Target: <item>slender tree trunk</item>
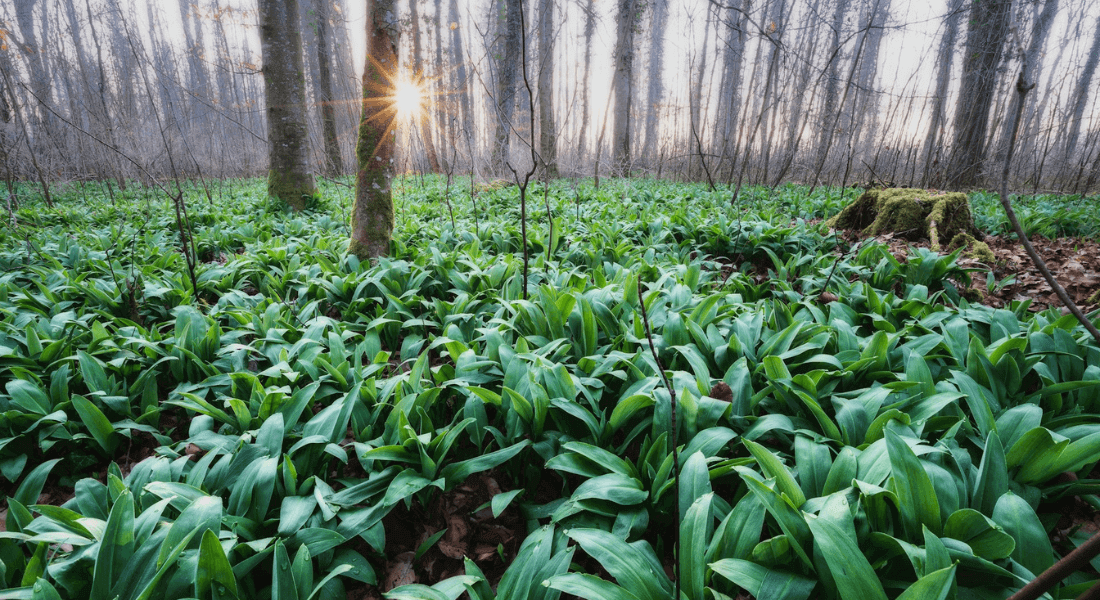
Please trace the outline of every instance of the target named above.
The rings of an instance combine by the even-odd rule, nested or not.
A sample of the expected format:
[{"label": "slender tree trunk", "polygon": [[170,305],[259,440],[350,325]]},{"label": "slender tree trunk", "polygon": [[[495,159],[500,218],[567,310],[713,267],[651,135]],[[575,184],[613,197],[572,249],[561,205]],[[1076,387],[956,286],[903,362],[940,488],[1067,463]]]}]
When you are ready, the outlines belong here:
[{"label": "slender tree trunk", "polygon": [[[736,154],[738,149],[729,143],[735,134],[739,117],[741,95],[742,65],[744,60],[745,40],[745,33],[743,29],[742,0],[734,0],[728,9],[726,25],[725,48],[723,52],[722,75],[721,81],[722,97],[719,101],[717,121],[722,144],[721,161],[715,171],[722,171],[722,165],[731,150]],[[647,128],[652,132],[652,127],[647,124]]]},{"label": "slender tree trunk", "polygon": [[325,173],[329,176],[335,176],[344,173],[343,162],[339,146],[332,77],[332,51],[329,40],[329,22],[328,3],[323,0],[315,4],[318,71],[318,85],[315,93],[321,108],[321,121],[325,152]]},{"label": "slender tree trunk", "polygon": [[521,19],[521,0],[506,0],[505,6],[506,14],[506,22],[503,52],[499,60],[498,72],[499,82],[496,101],[495,130],[493,153],[491,162],[493,170],[504,171],[505,165],[509,160],[509,142],[515,108],[517,88],[517,58],[521,53],[520,42],[521,29],[524,25]]},{"label": "slender tree trunk", "polygon": [[580,131],[578,145],[580,156],[587,150],[587,135],[589,128],[590,102],[591,95],[590,78],[590,71],[592,48],[592,40],[595,27],[595,0],[587,0],[587,5],[585,9],[584,46],[585,50],[584,57],[584,65],[583,84],[581,89],[582,101],[581,105]]},{"label": "slender tree trunk", "polygon": [[399,39],[399,26],[393,0],[367,0],[367,59],[364,66],[362,110],[357,148],[358,165],[351,235],[348,252],[363,260],[388,255],[394,223],[394,211],[391,185],[395,144],[392,133],[394,110],[385,98],[393,93],[390,79],[399,69],[397,50]]},{"label": "slender tree trunk", "polygon": [[1085,64],[1077,81],[1072,98],[1072,106],[1070,110],[1069,131],[1066,137],[1065,156],[1067,162],[1072,159],[1079,137],[1085,109],[1090,91],[1095,95],[1096,91],[1092,82],[1100,60],[1100,18],[1098,18],[1096,25],[1093,29],[1094,37]]},{"label": "slender tree trunk", "polygon": [[653,0],[649,3],[651,8],[650,26],[648,46],[649,50],[649,68],[647,86],[645,133],[643,149],[640,155],[648,161],[653,161],[659,135],[658,116],[659,107],[663,97],[664,36],[669,9],[668,0]]},{"label": "slender tree trunk", "polygon": [[949,89],[951,71],[958,32],[958,27],[963,0],[950,0],[945,21],[945,31],[941,39],[936,61],[938,63],[935,90],[932,99],[931,120],[925,142],[923,154],[923,172],[920,187],[927,187],[933,179],[938,179],[934,171],[938,166],[942,151],[941,146],[944,134],[943,130],[946,117],[946,101]]},{"label": "slender tree trunk", "polygon": [[[417,113],[416,117],[422,142],[428,163],[428,167],[431,172],[436,173],[441,171],[432,133],[429,121],[429,110],[422,108]],[[410,16],[412,27],[412,71],[419,78],[422,73],[422,46],[420,42],[421,28],[418,5],[419,0],[409,0]]]},{"label": "slender tree trunk", "polygon": [[967,188],[979,183],[986,154],[988,123],[997,83],[997,68],[1001,60],[1003,46],[1008,33],[1011,0],[974,0],[971,5],[971,12],[967,30],[967,38],[962,85],[956,107],[954,122],[954,138],[947,171],[947,186],[953,189]]},{"label": "slender tree trunk", "polygon": [[636,0],[618,0],[617,31],[614,64],[613,85],[615,101],[614,114],[614,128],[612,134],[612,170],[615,176],[628,176],[631,162],[631,146],[630,133],[631,103],[633,92],[633,83],[634,33],[636,14]]},{"label": "slender tree trunk", "polygon": [[539,65],[538,72],[539,141],[540,162],[547,177],[558,177],[558,170],[556,148],[556,130],[553,99],[554,93],[554,35],[555,23],[553,17],[554,0],[539,0],[538,46]]},{"label": "slender tree trunk", "polygon": [[259,4],[269,150],[269,162],[268,193],[296,210],[303,210],[316,191],[313,174],[310,168],[306,104],[304,65],[297,0],[261,0]]}]

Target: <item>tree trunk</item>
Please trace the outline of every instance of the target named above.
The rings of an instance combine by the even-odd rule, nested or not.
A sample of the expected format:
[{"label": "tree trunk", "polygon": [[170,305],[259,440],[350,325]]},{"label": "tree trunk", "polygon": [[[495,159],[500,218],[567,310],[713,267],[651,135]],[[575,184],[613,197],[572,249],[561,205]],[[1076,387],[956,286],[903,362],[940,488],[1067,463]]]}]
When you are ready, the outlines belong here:
[{"label": "tree trunk", "polygon": [[330,46],[328,30],[329,24],[328,3],[323,0],[316,3],[317,42],[318,78],[318,88],[316,93],[321,109],[321,121],[325,152],[325,173],[331,177],[344,173],[344,168],[338,140],[335,107],[332,79],[332,50]]},{"label": "tree trunk", "polygon": [[595,0],[587,0],[587,6],[584,10],[585,14],[584,40],[584,65],[583,84],[581,88],[582,103],[581,105],[580,132],[578,144],[578,151],[582,157],[587,147],[587,134],[589,127],[590,101],[590,69],[592,49],[592,40],[595,27]]},{"label": "tree trunk", "polygon": [[548,177],[558,177],[558,170],[556,148],[556,129],[553,104],[554,86],[553,72],[555,64],[553,59],[554,39],[553,0],[540,0],[539,7],[538,46],[539,64],[538,75],[539,141],[540,163]]},{"label": "tree trunk", "polygon": [[986,151],[988,120],[996,89],[997,70],[1008,31],[1011,4],[1011,0],[974,0],[971,5],[971,12],[967,30],[967,39],[962,82],[954,119],[954,139],[948,166],[946,186],[957,190],[979,184]]},{"label": "tree trunk", "polygon": [[[416,119],[428,163],[428,170],[433,173],[440,172],[439,162],[429,122],[430,108],[425,108],[424,103],[413,118]],[[412,72],[419,78],[422,74],[422,47],[420,42],[421,28],[418,6],[418,0],[409,0],[410,16],[412,27]]]},{"label": "tree trunk", "polygon": [[938,65],[935,90],[932,99],[932,113],[924,148],[923,173],[920,186],[926,188],[933,179],[938,179],[933,173],[933,169],[938,165],[942,150],[940,146],[943,138],[943,125],[946,119],[945,105],[949,87],[955,45],[958,33],[959,13],[962,7],[963,0],[950,0],[945,21],[945,31],[941,39],[936,61]]},{"label": "tree trunk", "polygon": [[646,107],[646,118],[644,132],[644,142],[641,154],[648,161],[653,159],[656,149],[659,128],[657,123],[659,106],[663,96],[664,36],[669,11],[668,0],[654,0],[650,2],[651,10],[649,38],[648,44],[649,56]]},{"label": "tree trunk", "polygon": [[521,53],[520,42],[521,29],[524,25],[521,20],[521,0],[505,0],[506,20],[503,52],[498,61],[498,70],[499,84],[497,89],[494,144],[490,167],[498,171],[503,171],[506,163],[510,160],[509,151],[509,144],[517,90],[517,67]]},{"label": "tree trunk", "polygon": [[[736,154],[737,150],[736,145],[731,148],[730,141],[734,137],[740,111],[742,68],[745,45],[745,33],[742,28],[741,0],[736,0],[727,8],[725,47],[723,54],[721,85],[723,99],[718,102],[718,113],[716,121],[722,144],[721,161],[725,161],[731,150]],[[647,124],[647,130],[652,131],[654,125]],[[721,171],[723,167],[721,162],[715,170]]]},{"label": "tree trunk", "polygon": [[630,133],[631,103],[633,81],[634,33],[636,13],[636,0],[618,0],[617,33],[614,60],[613,86],[615,99],[614,116],[614,127],[612,135],[612,171],[615,176],[628,176],[631,160]]},{"label": "tree trunk", "polygon": [[310,169],[303,53],[302,49],[297,0],[260,0],[259,4],[269,156],[268,194],[283,201],[295,210],[307,208],[307,202],[316,192],[313,174]]},{"label": "tree trunk", "polygon": [[1098,17],[1096,27],[1093,28],[1094,36],[1092,44],[1083,69],[1077,81],[1072,99],[1072,107],[1070,111],[1069,131],[1066,137],[1065,154],[1065,161],[1071,160],[1080,135],[1081,126],[1090,90],[1095,92],[1092,86],[1092,81],[1100,61],[1100,21]]},{"label": "tree trunk", "polygon": [[[460,23],[460,17],[457,0],[450,0],[449,12],[450,20],[452,59],[456,65],[453,71],[453,88],[459,99],[458,106],[455,116],[460,126],[469,130],[473,124],[473,117],[470,105],[470,94],[466,66],[466,59],[463,49],[462,35]],[[472,162],[474,154],[474,147],[468,148]]]},{"label": "tree trunk", "polygon": [[367,59],[364,66],[362,112],[360,120],[357,148],[358,165],[350,242],[348,252],[363,260],[388,255],[394,223],[394,212],[391,184],[395,143],[392,133],[395,110],[384,99],[393,93],[389,79],[399,69],[397,50],[399,39],[399,24],[394,6],[394,0],[367,0]]}]

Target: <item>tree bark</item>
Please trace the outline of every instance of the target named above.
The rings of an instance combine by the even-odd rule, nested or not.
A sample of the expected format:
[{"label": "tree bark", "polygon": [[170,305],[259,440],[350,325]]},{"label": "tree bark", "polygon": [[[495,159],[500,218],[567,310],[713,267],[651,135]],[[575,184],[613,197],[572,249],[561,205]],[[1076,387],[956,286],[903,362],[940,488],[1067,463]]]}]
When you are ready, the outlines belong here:
[{"label": "tree bark", "polygon": [[1100,18],[1097,18],[1097,25],[1093,28],[1094,36],[1092,44],[1084,66],[1076,84],[1073,96],[1069,122],[1069,131],[1066,138],[1065,153],[1065,160],[1069,161],[1072,157],[1080,135],[1080,131],[1090,90],[1094,92],[1092,81],[1100,61],[1100,28]]},{"label": "tree bark", "polygon": [[668,0],[654,0],[650,2],[651,12],[649,38],[648,45],[649,53],[646,107],[646,118],[644,132],[644,142],[641,154],[647,160],[652,160],[656,151],[659,127],[657,123],[659,107],[663,95],[664,35],[669,11]]},{"label": "tree bark", "polygon": [[996,89],[997,71],[1008,30],[1011,0],[973,0],[968,24],[963,76],[954,119],[954,138],[947,171],[947,188],[960,189],[977,185],[981,178],[981,170],[986,156],[988,123]]},{"label": "tree bark", "polygon": [[396,111],[385,98],[392,94],[391,78],[399,69],[397,50],[399,38],[399,26],[393,0],[367,0],[367,59],[364,66],[362,112],[360,120],[357,148],[358,165],[351,235],[348,252],[363,260],[388,255],[394,223],[394,212],[391,183],[395,143],[392,129]]},{"label": "tree bark", "polygon": [[614,114],[614,127],[612,135],[612,173],[619,177],[628,176],[631,162],[630,125],[633,84],[634,33],[636,14],[636,0],[618,0],[617,32],[614,61],[613,85],[615,101]]},{"label": "tree bark", "polygon": [[499,84],[497,90],[494,144],[490,167],[499,172],[504,172],[505,165],[509,159],[509,144],[517,90],[517,65],[521,50],[520,45],[521,28],[525,26],[521,19],[521,0],[506,0],[505,8],[506,13],[504,46],[498,62],[498,70]]},{"label": "tree bark", "polygon": [[321,108],[321,121],[325,152],[325,173],[330,177],[340,175],[345,171],[338,141],[335,107],[335,99],[332,80],[332,50],[330,46],[328,29],[329,23],[328,3],[323,0],[316,3],[317,42],[318,78],[318,89],[316,94]]},{"label": "tree bark", "polygon": [[[470,94],[467,75],[465,55],[463,51],[462,32],[460,17],[457,0],[450,0],[449,10],[451,37],[452,59],[455,63],[455,67],[453,71],[453,88],[459,99],[458,108],[454,116],[462,127],[469,129],[472,125],[472,111],[470,105]],[[468,148],[472,160],[474,153],[474,148]]]},{"label": "tree bark", "polygon": [[940,147],[943,137],[943,125],[946,119],[945,103],[949,89],[951,71],[958,32],[958,26],[963,0],[950,0],[945,21],[945,31],[941,39],[936,61],[938,65],[935,90],[933,94],[931,120],[925,142],[921,187],[927,187],[934,177],[933,170],[938,164],[942,149]]},{"label": "tree bark", "polygon": [[[429,171],[435,173],[441,171],[429,121],[430,109],[422,105],[415,116],[428,163]],[[418,4],[418,0],[409,0],[410,16],[412,27],[412,71],[419,78],[422,73],[422,47],[420,41],[421,32]]]},{"label": "tree bark", "polygon": [[295,210],[302,210],[317,191],[309,160],[309,155],[304,66],[297,0],[260,0],[259,4],[269,156],[268,194],[284,202]]},{"label": "tree bark", "polygon": [[595,0],[587,0],[587,5],[585,9],[584,46],[585,50],[584,57],[584,65],[583,84],[581,90],[582,101],[581,106],[580,131],[578,145],[579,152],[582,156],[587,148],[587,134],[589,127],[590,103],[590,71],[592,48],[592,40],[595,27]]},{"label": "tree bark", "polygon": [[539,7],[538,46],[539,63],[538,76],[539,142],[540,163],[548,177],[558,177],[558,170],[556,150],[556,129],[553,98],[554,92],[554,80],[553,73],[555,64],[553,59],[554,39],[553,0],[540,0]]}]

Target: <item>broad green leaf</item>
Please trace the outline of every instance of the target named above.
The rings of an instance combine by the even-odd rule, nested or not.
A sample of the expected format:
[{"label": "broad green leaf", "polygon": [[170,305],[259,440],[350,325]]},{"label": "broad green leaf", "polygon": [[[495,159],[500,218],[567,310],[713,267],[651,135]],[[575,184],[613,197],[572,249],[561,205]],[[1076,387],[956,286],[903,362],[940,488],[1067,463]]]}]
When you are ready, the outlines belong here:
[{"label": "broad green leaf", "polygon": [[1054,564],[1054,554],[1049,537],[1033,508],[1027,501],[1013,493],[1007,492],[998,499],[992,512],[993,521],[1003,528],[1015,541],[1015,545],[1011,557],[1034,574],[1042,573]]},{"label": "broad green leaf", "polygon": [[946,600],[951,592],[955,576],[956,566],[952,566],[932,572],[922,577],[912,584],[899,596],[897,600]]},{"label": "broad green leaf", "polygon": [[756,460],[766,477],[776,479],[776,491],[786,496],[795,509],[799,508],[806,502],[806,497],[788,469],[773,453],[759,444],[747,439],[742,439],[745,446]]},{"label": "broad green leaf", "polygon": [[807,516],[808,526],[813,535],[814,544],[820,549],[841,597],[847,600],[886,600],[886,595],[878,576],[854,540],[839,526],[825,519],[812,516]]},{"label": "broad green leaf", "polygon": [[891,429],[887,429],[885,437],[892,472],[891,485],[899,500],[903,521],[912,539],[919,537],[922,524],[937,534],[942,531],[939,503],[931,480],[915,454],[901,437]]},{"label": "broad green leaf", "polygon": [[976,556],[989,560],[997,560],[1006,558],[1012,554],[1015,544],[1013,538],[1008,534],[996,523],[973,509],[961,509],[951,514],[943,527],[943,535],[966,543],[973,551]]},{"label": "broad green leaf", "polygon": [[207,597],[215,584],[223,586],[234,597],[238,595],[236,580],[229,562],[215,532],[208,529],[203,533],[200,545],[195,582],[195,592],[197,597]]},{"label": "broad green leaf", "polygon": [[133,554],[135,543],[135,511],[133,495],[127,489],[116,500],[111,510],[95,562],[91,592],[92,600],[109,600],[111,589],[123,567]]}]

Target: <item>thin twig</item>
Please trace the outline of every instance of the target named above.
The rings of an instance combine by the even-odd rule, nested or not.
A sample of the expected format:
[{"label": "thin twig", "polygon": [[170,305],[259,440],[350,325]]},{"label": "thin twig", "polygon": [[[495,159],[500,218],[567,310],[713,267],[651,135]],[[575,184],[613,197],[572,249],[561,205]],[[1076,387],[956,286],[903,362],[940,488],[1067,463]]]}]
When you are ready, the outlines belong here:
[{"label": "thin twig", "polygon": [[[671,440],[673,455],[673,468],[677,483],[677,489],[674,495],[674,513],[677,517],[678,522],[680,512],[679,491],[678,493],[680,472],[678,448],[677,402],[674,389],[669,380],[655,348],[649,323],[643,295],[639,284],[637,291],[640,309],[643,319],[646,335],[652,355],[655,361],[658,371],[665,386],[670,395],[671,415],[670,421],[671,431]],[[677,535],[673,542],[673,553],[676,558],[673,563],[675,591],[674,598],[680,598],[679,539],[679,533],[677,528]]]}]

